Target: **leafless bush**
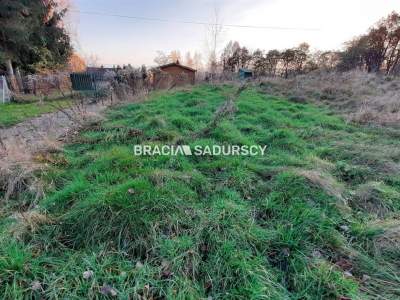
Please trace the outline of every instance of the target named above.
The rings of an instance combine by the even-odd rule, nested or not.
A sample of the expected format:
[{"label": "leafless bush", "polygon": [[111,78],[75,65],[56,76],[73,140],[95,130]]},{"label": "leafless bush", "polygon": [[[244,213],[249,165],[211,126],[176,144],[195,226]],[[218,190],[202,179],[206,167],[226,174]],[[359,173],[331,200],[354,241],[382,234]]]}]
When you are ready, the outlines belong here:
[{"label": "leafless bush", "polygon": [[134,96],[131,88],[127,83],[121,82],[114,80],[112,83],[112,90],[116,98],[121,101],[125,101]]},{"label": "leafless bush", "polygon": [[131,68],[127,68],[118,71],[115,77],[110,81],[113,94],[118,101],[134,101],[143,96],[141,95],[147,95],[149,88],[149,83],[147,79],[147,75],[142,70]]}]

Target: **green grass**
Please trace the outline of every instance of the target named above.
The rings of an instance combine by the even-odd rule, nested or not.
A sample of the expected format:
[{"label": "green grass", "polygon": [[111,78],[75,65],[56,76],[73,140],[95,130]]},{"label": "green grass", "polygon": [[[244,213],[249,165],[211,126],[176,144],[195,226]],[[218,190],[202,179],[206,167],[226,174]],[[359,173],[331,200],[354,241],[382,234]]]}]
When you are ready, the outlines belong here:
[{"label": "green grass", "polygon": [[43,114],[55,111],[60,108],[65,108],[71,105],[72,103],[70,99],[62,99],[60,100],[48,100],[43,102],[43,104],[39,104],[38,102],[14,103],[0,104],[0,128],[10,127],[11,126],[21,122],[32,118],[37,117]]},{"label": "green grass", "polygon": [[[235,89],[229,86],[198,86],[192,90],[157,93],[144,103],[131,104],[108,110],[108,120],[99,126],[83,130],[74,143],[67,146],[62,154],[68,163],[52,167],[41,179],[51,183],[46,198],[39,203],[38,211],[47,215],[48,220],[16,232],[17,224],[6,216],[12,213],[4,212],[0,256],[1,292],[5,298],[42,297],[58,299],[105,298],[100,292],[102,285],[113,286],[121,299],[264,299],[338,299],[345,296],[354,299],[394,299],[399,297],[399,248],[394,245],[379,243],[388,221],[394,222],[399,216],[400,177],[395,168],[400,160],[398,131],[351,126],[325,110],[309,105],[295,103],[265,95],[252,88],[244,91],[236,101],[237,111],[207,130],[215,112]],[[133,144],[174,144],[196,145],[229,144],[266,144],[268,148],[266,156],[253,157],[221,156],[133,156]],[[93,277],[84,280],[82,273],[87,270],[93,271]],[[41,289],[31,290],[33,281],[41,282]],[[371,198],[364,190],[373,191]],[[131,134],[140,130],[142,135]]]}]

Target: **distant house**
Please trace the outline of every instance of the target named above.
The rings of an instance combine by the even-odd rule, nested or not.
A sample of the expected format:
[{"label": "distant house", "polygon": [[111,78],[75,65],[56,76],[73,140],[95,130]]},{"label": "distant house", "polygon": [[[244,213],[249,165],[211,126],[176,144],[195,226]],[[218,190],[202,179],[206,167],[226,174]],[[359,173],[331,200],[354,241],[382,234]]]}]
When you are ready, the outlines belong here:
[{"label": "distant house", "polygon": [[174,63],[170,63],[165,65],[160,66],[157,68],[152,70],[151,79],[152,84],[154,88],[160,88],[160,89],[173,87],[176,86],[180,86],[190,84],[194,84],[195,80],[196,70],[187,66],[181,65],[178,60]]},{"label": "distant house", "polygon": [[248,69],[240,68],[239,71],[239,75],[240,79],[245,79],[254,77],[253,76],[253,71]]}]

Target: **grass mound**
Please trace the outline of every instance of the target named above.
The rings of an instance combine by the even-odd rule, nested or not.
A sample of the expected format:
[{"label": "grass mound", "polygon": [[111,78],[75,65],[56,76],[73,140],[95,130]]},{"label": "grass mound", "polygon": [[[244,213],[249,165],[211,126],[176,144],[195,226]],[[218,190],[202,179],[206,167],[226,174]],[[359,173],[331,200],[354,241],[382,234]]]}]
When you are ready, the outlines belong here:
[{"label": "grass mound", "polygon": [[[393,251],[372,251],[372,247],[383,235],[382,230],[374,230],[371,220],[380,221],[387,215],[374,211],[373,205],[363,210],[365,184],[374,189],[373,198],[387,204],[393,219],[399,212],[400,178],[380,168],[385,164],[398,162],[390,151],[377,155],[368,145],[372,140],[386,149],[398,147],[400,142],[390,138],[393,131],[360,128],[349,125],[320,108],[266,96],[254,89],[244,90],[234,102],[231,97],[237,91],[231,86],[200,86],[192,90],[157,93],[147,102],[122,106],[109,111],[107,120],[99,126],[88,128],[64,151],[63,164],[54,166],[42,179],[52,183],[52,188],[39,206],[46,221],[35,223],[34,230],[26,230],[13,238],[11,233],[15,220],[4,211],[0,252],[1,293],[7,298],[39,297],[56,298],[104,298],[117,296],[122,299],[285,299],[372,299],[378,296],[398,297],[399,271]],[[266,156],[135,156],[133,148],[135,144],[243,145],[260,144],[268,146]],[[372,165],[367,158],[373,154],[375,159]]]}]

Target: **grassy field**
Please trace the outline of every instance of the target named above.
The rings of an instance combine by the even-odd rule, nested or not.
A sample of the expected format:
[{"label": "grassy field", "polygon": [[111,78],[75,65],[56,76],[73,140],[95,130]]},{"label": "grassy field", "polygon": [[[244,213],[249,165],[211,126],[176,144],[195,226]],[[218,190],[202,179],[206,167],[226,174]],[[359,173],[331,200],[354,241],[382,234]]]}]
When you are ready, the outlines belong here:
[{"label": "grassy field", "polygon": [[8,127],[29,119],[39,116],[43,114],[55,111],[61,108],[67,107],[71,105],[71,99],[62,99],[60,100],[48,100],[43,102],[43,104],[39,104],[37,101],[33,102],[21,103],[9,103],[0,105],[0,128]]},{"label": "grassy field", "polygon": [[[11,211],[22,211],[34,201],[27,192],[3,207],[1,222],[2,232],[0,244],[0,293],[10,299],[28,297],[59,299],[113,298],[130,299],[376,299],[395,299],[400,297],[400,232],[399,228],[400,190],[400,132],[393,129],[356,127],[320,108],[267,96],[253,87],[243,91],[235,102],[235,109],[213,123],[215,113],[236,90],[230,86],[200,86],[192,89],[154,94],[148,101],[110,109],[105,123],[87,128],[61,153],[57,153],[48,163],[53,166],[41,177],[49,186],[45,199],[40,201],[37,207],[20,216]],[[248,145],[255,144],[268,145],[266,156],[134,156],[133,149],[134,144],[182,144],[197,145],[230,144]]]}]

